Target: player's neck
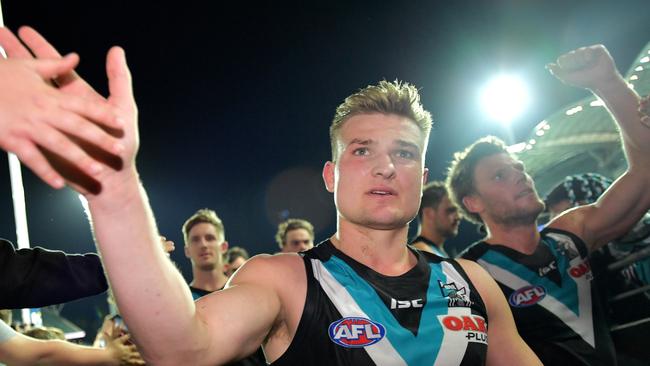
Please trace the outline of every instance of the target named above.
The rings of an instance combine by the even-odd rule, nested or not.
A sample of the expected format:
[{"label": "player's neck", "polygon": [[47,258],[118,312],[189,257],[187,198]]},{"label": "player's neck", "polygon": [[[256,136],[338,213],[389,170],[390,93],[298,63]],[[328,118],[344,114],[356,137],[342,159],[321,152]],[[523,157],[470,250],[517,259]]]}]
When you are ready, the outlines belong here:
[{"label": "player's neck", "polygon": [[540,234],[535,224],[515,226],[506,226],[493,223],[487,223],[486,228],[488,234],[484,240],[490,244],[499,244],[510,248],[525,254],[531,254],[535,251],[540,240]]},{"label": "player's neck", "polygon": [[223,288],[227,280],[227,278],[223,272],[223,270],[219,265],[212,270],[202,270],[198,268],[193,268],[193,281],[189,284],[193,287],[201,289],[208,291],[215,291]]},{"label": "player's neck", "polygon": [[437,231],[432,228],[430,228],[427,226],[422,226],[421,231],[419,235],[433,242],[438,248],[442,248],[446,239],[444,236],[443,236]]},{"label": "player's neck", "polygon": [[350,257],[380,273],[393,276],[405,273],[416,264],[417,259],[406,247],[408,231],[408,225],[399,228],[388,230],[377,230],[351,223],[343,219],[339,219],[338,230],[331,238],[332,244]]}]

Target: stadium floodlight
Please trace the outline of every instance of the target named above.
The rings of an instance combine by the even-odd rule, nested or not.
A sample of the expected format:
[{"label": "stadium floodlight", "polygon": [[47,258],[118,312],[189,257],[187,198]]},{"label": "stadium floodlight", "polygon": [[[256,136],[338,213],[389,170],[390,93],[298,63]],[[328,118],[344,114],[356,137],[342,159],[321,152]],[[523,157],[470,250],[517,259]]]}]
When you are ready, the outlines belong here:
[{"label": "stadium floodlight", "polygon": [[502,74],[497,76],[490,80],[482,90],[480,96],[481,107],[491,119],[495,120],[507,126],[526,109],[529,103],[529,95],[525,83],[519,78],[513,75]]}]

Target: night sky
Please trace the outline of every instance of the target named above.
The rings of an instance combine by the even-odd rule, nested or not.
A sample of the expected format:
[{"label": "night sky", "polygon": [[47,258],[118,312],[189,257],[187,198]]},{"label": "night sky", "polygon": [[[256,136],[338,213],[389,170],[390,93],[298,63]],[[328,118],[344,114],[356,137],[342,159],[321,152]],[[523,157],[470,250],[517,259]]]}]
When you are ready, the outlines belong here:
[{"label": "night sky", "polygon": [[[625,1],[402,1],[237,2],[149,2],[148,7],[135,1],[40,2],[21,0],[3,0],[4,23],[13,29],[25,24],[35,27],[63,52],[77,51],[82,58],[78,71],[104,94],[106,87],[104,64],[105,53],[113,44],[124,46],[132,72],[140,116],[141,146],[137,164],[162,233],[177,243],[173,258],[188,276],[190,262],[183,257],[181,226],[185,219],[202,206],[215,209],[225,224],[227,241],[256,253],[277,251],[273,238],[277,223],[287,217],[305,217],[315,224],[318,241],[326,238],[335,231],[335,211],[331,195],[325,191],[319,174],[324,162],[330,157],[328,128],[336,106],[355,90],[383,79],[409,81],[420,88],[424,107],[433,113],[434,124],[426,160],[432,179],[441,179],[453,153],[486,134],[522,141],[537,123],[558,109],[587,95],[586,91],[564,86],[543,68],[561,54],[578,47],[598,43],[606,44],[623,73],[650,38],[650,4],[647,0]],[[70,189],[54,191],[24,170],[31,244],[73,252],[95,251],[91,234],[78,199]],[[511,132],[488,120],[479,107],[478,90],[490,77],[499,72],[513,72],[526,79],[532,99],[529,109],[513,122]],[[4,157],[0,163],[0,236],[16,241],[7,166]],[[451,242],[464,244],[476,238],[475,229],[463,224],[463,234]]]}]

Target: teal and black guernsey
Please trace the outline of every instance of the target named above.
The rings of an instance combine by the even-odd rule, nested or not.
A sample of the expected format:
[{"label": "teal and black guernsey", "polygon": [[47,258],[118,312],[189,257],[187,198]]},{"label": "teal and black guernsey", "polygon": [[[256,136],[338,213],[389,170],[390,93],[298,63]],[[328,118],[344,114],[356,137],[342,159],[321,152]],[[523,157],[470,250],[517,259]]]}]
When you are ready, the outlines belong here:
[{"label": "teal and black guernsey", "polygon": [[580,238],[570,232],[547,228],[541,232],[541,241],[534,253],[527,255],[501,245],[478,242],[467,249],[461,256],[477,262],[491,274],[501,288],[510,306],[520,335],[546,365],[616,365],[616,359],[605,316],[594,285],[586,246]]},{"label": "teal and black guernsey", "polygon": [[307,274],[307,292],[305,306],[295,335],[288,349],[273,365],[388,365],[393,366],[406,365],[417,366],[440,365],[484,365],[486,360],[488,319],[484,303],[462,268],[453,260],[411,249],[417,260],[417,265],[401,276],[385,276],[357,262],[335,248],[328,240],[302,254]]},{"label": "teal and black guernsey", "polygon": [[412,245],[419,242],[423,242],[424,243],[437,255],[444,258],[448,258],[449,256],[444,250],[444,248],[440,248],[436,243],[423,236],[419,236],[415,238],[415,239],[411,241],[410,245]]}]

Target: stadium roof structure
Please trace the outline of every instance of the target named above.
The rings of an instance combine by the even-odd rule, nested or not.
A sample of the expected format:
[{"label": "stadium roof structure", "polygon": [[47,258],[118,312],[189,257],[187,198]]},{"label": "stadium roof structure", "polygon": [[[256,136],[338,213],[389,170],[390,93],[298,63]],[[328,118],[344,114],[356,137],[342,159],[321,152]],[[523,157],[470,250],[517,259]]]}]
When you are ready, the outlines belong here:
[{"label": "stadium roof structure", "polygon": [[[566,106],[536,125],[525,142],[510,146],[510,151],[515,153],[525,164],[529,173],[535,181],[538,192],[544,196],[567,175],[591,172],[598,173],[613,178],[619,176],[627,168],[621,147],[619,134],[615,123],[598,98],[592,96]],[[624,77],[627,82],[642,96],[650,94],[650,43],[647,43]]]}]

